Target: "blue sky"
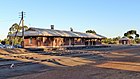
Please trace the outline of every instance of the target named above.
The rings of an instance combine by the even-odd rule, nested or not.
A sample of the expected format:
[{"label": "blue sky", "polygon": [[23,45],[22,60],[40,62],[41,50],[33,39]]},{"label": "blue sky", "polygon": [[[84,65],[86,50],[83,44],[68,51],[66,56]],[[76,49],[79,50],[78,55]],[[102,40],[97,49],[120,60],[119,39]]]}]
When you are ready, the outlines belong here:
[{"label": "blue sky", "polygon": [[64,30],[70,30],[70,26],[71,27],[76,31],[84,32],[89,29],[94,30],[99,34],[103,35],[107,37],[112,37],[123,36],[124,32],[125,32],[131,29],[137,30],[138,33],[140,33],[140,0],[1,0],[0,3],[0,28],[1,26],[0,33],[0,39],[2,39],[6,38],[8,31],[9,27],[14,23],[19,23],[20,18],[19,17],[19,12],[24,11],[26,12],[25,19],[25,25],[29,26],[29,27],[50,28],[51,24],[55,25],[55,29]]}]

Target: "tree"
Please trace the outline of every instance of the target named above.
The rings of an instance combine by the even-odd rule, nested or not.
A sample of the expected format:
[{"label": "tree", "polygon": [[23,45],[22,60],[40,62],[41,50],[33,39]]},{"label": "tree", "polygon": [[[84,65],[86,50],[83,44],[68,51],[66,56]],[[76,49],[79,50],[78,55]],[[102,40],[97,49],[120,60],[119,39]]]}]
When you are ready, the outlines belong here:
[{"label": "tree", "polygon": [[124,33],[124,37],[127,37],[131,39],[135,39],[133,41],[133,43],[139,43],[140,42],[139,38],[139,34],[137,34],[136,30],[129,30],[131,31],[126,31],[128,32]]},{"label": "tree", "polygon": [[[21,42],[21,38],[17,37],[16,38],[17,33],[22,31],[22,26],[21,26],[16,23],[14,23],[9,29],[8,35],[9,34],[15,34],[15,37],[9,40],[10,42],[14,42],[11,44],[20,44]],[[28,29],[28,26],[23,26],[25,31],[26,30]]]},{"label": "tree", "polygon": [[119,35],[118,37],[110,38],[103,39],[102,42],[106,44],[118,44],[119,40],[121,37]]},{"label": "tree", "polygon": [[139,34],[136,34],[135,38],[139,38]]},{"label": "tree", "polygon": [[97,33],[93,30],[87,30],[86,33],[90,33],[95,34]]},{"label": "tree", "polygon": [[12,33],[12,34],[16,32],[20,32],[20,31],[22,27],[20,26],[16,23],[14,23],[9,29],[10,33]]},{"label": "tree", "polygon": [[[135,37],[135,39],[139,37],[139,34],[137,34],[136,30],[129,30],[131,31],[126,31],[128,32],[124,33],[124,36],[130,38],[130,39],[134,39]],[[134,36],[134,37],[133,38],[133,36]]]},{"label": "tree", "polygon": [[140,38],[136,38],[135,41],[136,43],[140,43]]},{"label": "tree", "polygon": [[[13,34],[17,32],[21,32],[22,28],[22,26],[21,26],[16,23],[14,23],[9,29],[9,33],[7,34]],[[24,27],[23,25],[25,31],[26,30],[28,29],[28,26],[25,25]]]},{"label": "tree", "polygon": [[128,33],[124,33],[124,36],[127,37],[128,37],[129,34]]},{"label": "tree", "polygon": [[117,41],[122,37],[119,36],[112,39],[115,41]]},{"label": "tree", "polygon": [[0,44],[2,42],[1,38],[0,40]]},{"label": "tree", "polygon": [[25,25],[24,28],[24,30],[27,30],[28,28],[29,27]]},{"label": "tree", "polygon": [[1,44],[5,45],[7,43],[5,41],[1,41]]}]

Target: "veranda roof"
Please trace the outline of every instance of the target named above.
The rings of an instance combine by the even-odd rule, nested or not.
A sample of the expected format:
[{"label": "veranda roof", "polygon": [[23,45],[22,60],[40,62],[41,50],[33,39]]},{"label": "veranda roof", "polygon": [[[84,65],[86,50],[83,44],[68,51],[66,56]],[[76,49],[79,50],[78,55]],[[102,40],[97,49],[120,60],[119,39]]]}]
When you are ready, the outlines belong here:
[{"label": "veranda roof", "polygon": [[[30,28],[24,32],[24,36],[52,36],[57,37],[55,36],[62,37],[75,37],[90,38],[98,38],[102,39],[103,38],[107,38],[103,36],[98,34],[84,33],[80,32],[66,31],[56,30],[52,29],[48,29],[34,28]],[[16,34],[18,35],[16,36],[22,36],[22,33],[20,32]],[[9,34],[11,35],[7,35],[10,36],[15,36],[15,34]]]}]

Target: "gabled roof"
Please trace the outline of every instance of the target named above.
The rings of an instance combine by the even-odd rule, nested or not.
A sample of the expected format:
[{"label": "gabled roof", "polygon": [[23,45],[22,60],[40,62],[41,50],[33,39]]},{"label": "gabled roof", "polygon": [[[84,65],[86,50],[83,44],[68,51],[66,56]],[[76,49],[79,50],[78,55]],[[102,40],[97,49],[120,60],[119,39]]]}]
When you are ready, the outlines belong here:
[{"label": "gabled roof", "polygon": [[[24,32],[24,36],[52,36],[67,37],[75,37],[90,38],[101,38],[99,39],[103,38],[107,38],[103,36],[98,34],[84,33],[80,32],[66,31],[59,30],[49,29],[35,28],[30,28]],[[18,35],[16,36],[22,36],[22,33],[20,32],[16,34]],[[10,34],[12,35],[7,35],[10,36],[15,36],[15,34]]]},{"label": "gabled roof", "polygon": [[131,40],[127,37],[122,37],[124,38],[120,38],[119,40]]}]

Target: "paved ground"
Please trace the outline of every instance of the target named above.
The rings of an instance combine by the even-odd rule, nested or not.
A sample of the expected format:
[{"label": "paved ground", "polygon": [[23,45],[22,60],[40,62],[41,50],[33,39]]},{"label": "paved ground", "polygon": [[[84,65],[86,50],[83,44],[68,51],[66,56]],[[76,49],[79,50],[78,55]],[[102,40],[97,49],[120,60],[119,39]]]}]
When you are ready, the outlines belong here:
[{"label": "paved ground", "polygon": [[[100,49],[96,50],[96,51],[92,49],[88,50],[80,50],[62,51],[56,51],[52,54],[53,53],[47,53],[41,52],[43,53],[23,52],[22,55],[19,51],[19,53],[15,53],[13,52],[17,52],[17,50],[12,50],[13,53],[11,54],[10,51],[6,51],[1,49],[0,58],[1,56],[0,71],[0,79],[6,79],[4,78],[15,79],[140,79],[140,47],[138,46],[126,46],[121,47],[121,46],[118,47],[119,46],[105,49]],[[15,67],[11,69],[12,68],[9,68],[12,63],[15,63]]]}]

